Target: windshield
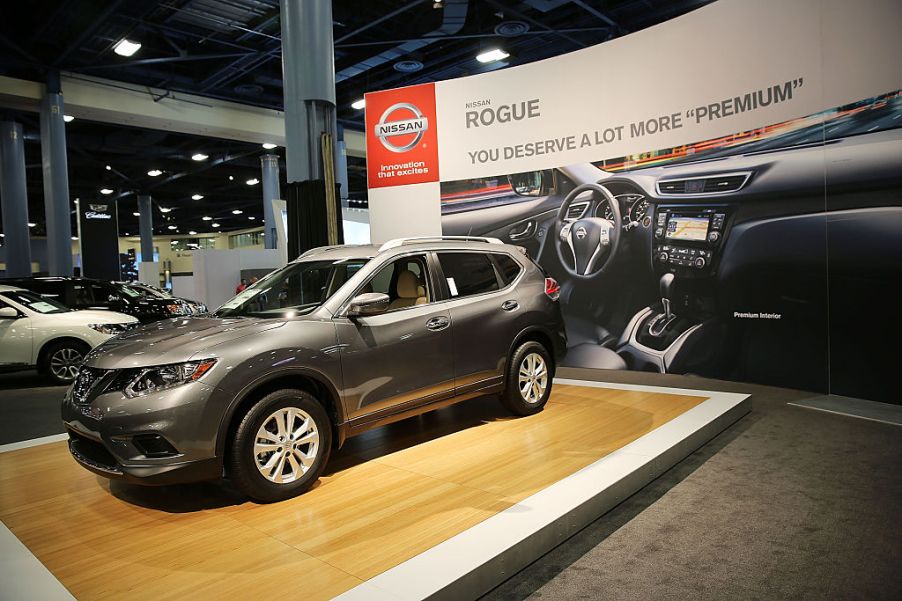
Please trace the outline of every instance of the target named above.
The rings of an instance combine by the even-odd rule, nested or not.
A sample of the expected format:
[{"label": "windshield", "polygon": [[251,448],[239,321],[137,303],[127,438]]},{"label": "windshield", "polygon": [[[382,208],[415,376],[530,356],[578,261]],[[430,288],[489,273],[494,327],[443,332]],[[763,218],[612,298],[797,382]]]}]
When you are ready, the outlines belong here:
[{"label": "windshield", "polygon": [[26,291],[9,291],[2,293],[6,298],[27,308],[32,311],[43,314],[52,314],[68,312],[71,310],[53,299],[42,297],[34,293]]},{"label": "windshield", "polygon": [[902,127],[902,90],[893,92],[788,121],[677,147],[660,149],[629,156],[612,158],[592,163],[598,168],[611,173],[637,170],[652,167],[717,159],[731,156],[826,144],[839,139]]},{"label": "windshield", "polygon": [[243,291],[220,307],[214,314],[219,317],[287,317],[308,313],[320,305],[336,291],[370,259],[358,258],[333,261],[307,261],[290,264],[280,270],[274,271]]},{"label": "windshield", "polygon": [[131,286],[125,285],[119,285],[120,291],[125,295],[131,298],[138,298],[146,296],[146,292],[140,290]]}]

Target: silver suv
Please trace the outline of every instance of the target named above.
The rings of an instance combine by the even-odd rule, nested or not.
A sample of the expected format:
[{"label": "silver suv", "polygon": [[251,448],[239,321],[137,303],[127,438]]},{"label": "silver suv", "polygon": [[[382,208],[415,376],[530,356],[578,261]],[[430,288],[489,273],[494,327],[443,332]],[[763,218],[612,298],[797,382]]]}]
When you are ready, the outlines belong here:
[{"label": "silver suv", "polygon": [[145,484],[166,484],[229,477],[246,496],[261,502],[277,501],[302,493],[316,481],[331,453],[351,435],[473,397],[497,393],[510,411],[523,416],[540,411],[549,397],[556,361],[567,347],[556,284],[521,249],[490,238],[414,238],[393,240],[380,246],[321,247],[310,251],[246,289],[209,316],[174,319],[151,324],[111,339],[90,353],[63,402],[62,414],[70,436],[69,449],[79,464],[100,475]]}]

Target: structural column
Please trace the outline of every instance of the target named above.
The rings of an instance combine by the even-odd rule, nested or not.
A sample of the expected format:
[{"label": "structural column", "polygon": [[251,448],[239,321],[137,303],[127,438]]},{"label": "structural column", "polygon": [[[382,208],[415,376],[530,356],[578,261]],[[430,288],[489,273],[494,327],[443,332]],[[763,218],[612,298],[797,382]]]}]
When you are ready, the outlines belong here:
[{"label": "structural column", "polygon": [[335,107],[335,82],[331,0],[281,0],[281,19],[286,146],[288,229],[288,256],[290,261],[308,248],[341,241],[340,212],[335,193],[334,153],[336,128]]},{"label": "structural column", "polygon": [[31,254],[28,221],[28,211],[23,133],[21,124],[11,121],[2,121],[0,125],[0,207],[2,211],[6,273],[6,277],[28,277],[32,275],[31,264]]},{"label": "structural column", "polygon": [[147,284],[159,286],[159,267],[154,261],[154,249],[152,215],[152,198],[148,195],[139,195],[137,199],[139,212],[139,226],[141,257],[141,261],[139,265],[139,280]]},{"label": "structural column", "polygon": [[47,90],[40,107],[40,121],[42,160],[49,274],[55,276],[69,276],[73,274],[70,207],[63,97],[61,93],[58,72],[48,79]]},{"label": "structural column", "polygon": [[276,216],[273,209],[273,200],[281,198],[279,175],[279,156],[274,154],[265,154],[261,158],[264,228],[264,248],[269,249],[277,248]]}]

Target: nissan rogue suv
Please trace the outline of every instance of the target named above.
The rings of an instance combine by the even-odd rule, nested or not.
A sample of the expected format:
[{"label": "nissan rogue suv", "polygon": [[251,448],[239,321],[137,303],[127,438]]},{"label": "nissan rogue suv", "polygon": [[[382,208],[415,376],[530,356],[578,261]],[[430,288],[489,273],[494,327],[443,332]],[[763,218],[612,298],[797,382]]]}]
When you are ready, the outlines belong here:
[{"label": "nissan rogue suv", "polygon": [[63,403],[62,414],[70,436],[69,451],[82,466],[103,476],[145,484],[167,484],[228,477],[247,496],[262,503],[280,500],[305,492],[317,479],[335,446],[366,430],[473,397],[496,393],[511,412],[523,416],[541,411],[549,396],[556,364],[567,345],[558,299],[559,287],[521,249],[490,238],[437,238],[398,239],[377,246],[338,246],[313,249],[240,293],[211,315],[170,320],[147,325],[114,338],[91,352]]}]

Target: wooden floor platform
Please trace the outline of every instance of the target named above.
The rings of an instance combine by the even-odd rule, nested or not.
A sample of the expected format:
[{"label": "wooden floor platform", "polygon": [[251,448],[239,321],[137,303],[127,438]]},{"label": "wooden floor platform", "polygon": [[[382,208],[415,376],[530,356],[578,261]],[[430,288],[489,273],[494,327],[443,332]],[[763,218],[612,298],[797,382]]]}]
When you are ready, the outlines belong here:
[{"label": "wooden floor platform", "polygon": [[631,442],[706,400],[702,396],[557,385],[544,412],[528,418],[511,418],[494,398],[485,397],[378,429],[352,440],[337,454],[313,491],[280,504],[258,505],[241,500],[227,485],[211,483],[176,487],[147,488],[109,482],[80,468],[69,456],[64,441],[0,454],[0,519],[77,599],[257,598],[302,596],[308,599],[329,599],[460,533]]}]

